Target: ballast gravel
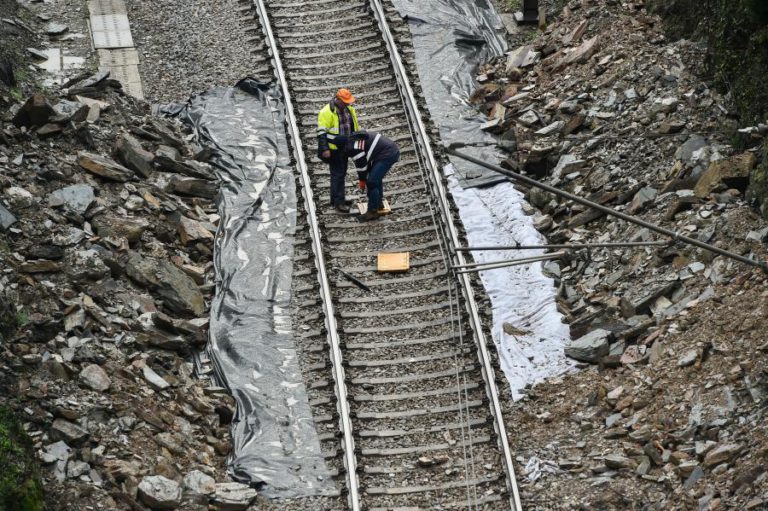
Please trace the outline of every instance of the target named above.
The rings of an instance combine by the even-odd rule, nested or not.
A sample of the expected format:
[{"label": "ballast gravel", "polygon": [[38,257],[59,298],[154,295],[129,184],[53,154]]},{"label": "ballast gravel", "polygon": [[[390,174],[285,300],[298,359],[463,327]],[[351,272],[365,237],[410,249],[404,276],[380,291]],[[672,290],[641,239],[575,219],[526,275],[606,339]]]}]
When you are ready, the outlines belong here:
[{"label": "ballast gravel", "polygon": [[250,51],[261,42],[249,43],[248,39],[260,36],[260,29],[251,11],[239,12],[244,5],[232,0],[198,0],[191,2],[180,0],[126,0],[133,38],[140,57],[140,72],[147,101],[151,103],[165,103],[185,100],[192,95],[207,91],[212,87],[233,85],[240,79],[253,75],[257,68],[264,65],[257,63],[257,55]]}]

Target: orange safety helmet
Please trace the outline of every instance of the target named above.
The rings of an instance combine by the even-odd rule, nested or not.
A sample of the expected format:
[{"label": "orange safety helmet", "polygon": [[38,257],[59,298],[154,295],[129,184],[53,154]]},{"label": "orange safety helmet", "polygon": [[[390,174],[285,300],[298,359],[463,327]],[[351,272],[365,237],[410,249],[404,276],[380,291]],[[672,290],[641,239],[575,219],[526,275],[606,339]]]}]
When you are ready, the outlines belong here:
[{"label": "orange safety helmet", "polygon": [[336,98],[342,102],[347,105],[353,104],[355,102],[355,98],[349,90],[345,88],[340,88],[336,94]]}]

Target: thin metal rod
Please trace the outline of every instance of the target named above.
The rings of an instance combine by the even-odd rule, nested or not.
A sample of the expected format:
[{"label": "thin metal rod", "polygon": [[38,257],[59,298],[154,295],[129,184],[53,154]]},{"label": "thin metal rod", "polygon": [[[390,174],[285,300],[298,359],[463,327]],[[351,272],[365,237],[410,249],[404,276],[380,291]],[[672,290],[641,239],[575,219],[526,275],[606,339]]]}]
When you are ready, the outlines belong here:
[{"label": "thin metal rod", "polygon": [[333,374],[336,385],[337,408],[339,413],[339,425],[343,438],[344,461],[346,472],[349,508],[353,511],[361,511],[360,491],[349,401],[346,385],[346,379],[335,311],[332,299],[322,243],[322,236],[317,219],[317,214],[311,184],[311,180],[302,143],[298,122],[279,51],[264,0],[254,0],[262,20],[263,30],[271,49],[276,77],[280,85],[285,103],[286,121],[292,141],[297,166],[300,172],[307,215],[320,288],[327,332]]},{"label": "thin metal rod", "polygon": [[537,258],[527,258],[515,260],[510,260],[505,262],[501,262],[485,265],[480,265],[473,267],[466,267],[455,272],[457,274],[463,274],[496,269],[515,266],[518,266],[555,259],[557,259],[563,255],[558,253],[554,258],[555,254],[550,254]]},{"label": "thin metal rod", "polygon": [[666,246],[670,243],[666,241],[653,241],[651,242],[627,242],[605,243],[582,243],[560,244],[522,245],[492,246],[481,246],[459,247],[455,250],[463,252],[484,251],[498,250],[502,251],[507,250],[524,250],[547,249],[570,249],[593,248],[609,248],[632,247],[657,246]]},{"label": "thin metal rod", "polygon": [[524,258],[508,259],[479,263],[470,263],[454,265],[451,266],[452,269],[464,269],[469,268],[490,266],[498,264],[518,262],[522,264],[532,262],[534,262],[551,259],[556,259],[566,254],[566,251],[557,252]]},{"label": "thin metal rod", "polygon": [[[429,136],[421,116],[414,92],[407,78],[406,69],[398,52],[394,37],[386,21],[386,15],[380,0],[370,0],[373,11],[376,16],[390,54],[392,64],[398,79],[398,86],[405,101],[408,115],[412,118],[416,136],[432,176],[433,186],[437,193],[438,202],[447,226],[452,246],[459,246],[458,230],[454,222],[446,188],[443,182],[443,176],[432,149]],[[520,511],[522,507],[519,489],[517,484],[515,470],[495,378],[495,372],[491,359],[476,299],[468,276],[462,274],[459,278],[469,314],[472,328],[476,336],[478,354],[486,381],[486,388],[491,412],[495,418],[494,425],[506,473],[506,481],[509,492],[510,508],[514,511]],[[454,251],[454,256],[458,263],[465,263],[464,254]]]},{"label": "thin metal rod", "polygon": [[683,242],[703,249],[761,269],[768,274],[768,267],[766,263],[754,260],[700,241],[623,213],[543,183],[509,170],[500,167],[463,153],[457,151],[448,145],[444,150],[450,154],[484,167],[509,177],[514,180],[546,191],[592,208],[607,214],[646,228],[653,231],[670,237],[674,240]]}]

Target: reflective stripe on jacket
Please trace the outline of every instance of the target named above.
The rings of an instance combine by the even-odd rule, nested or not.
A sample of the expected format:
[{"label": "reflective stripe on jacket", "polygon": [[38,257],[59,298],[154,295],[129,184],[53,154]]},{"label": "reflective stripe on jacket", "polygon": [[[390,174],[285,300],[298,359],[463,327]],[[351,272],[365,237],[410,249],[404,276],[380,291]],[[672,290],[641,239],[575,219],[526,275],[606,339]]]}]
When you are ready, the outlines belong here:
[{"label": "reflective stripe on jacket", "polygon": [[356,134],[353,139],[350,139],[347,145],[347,153],[357,168],[359,179],[363,180],[367,179],[368,172],[375,162],[385,160],[398,161],[400,157],[400,152],[399,148],[395,142],[375,132],[365,132]]},{"label": "reflective stripe on jacket", "polygon": [[[330,103],[325,105],[320,111],[318,115],[318,128],[317,132],[318,138],[318,151],[321,153],[326,150],[334,150],[338,149],[337,145],[333,143],[334,140],[339,133],[339,115],[333,100]],[[353,123],[353,131],[359,131],[360,129],[355,109],[351,106],[347,106]]]}]

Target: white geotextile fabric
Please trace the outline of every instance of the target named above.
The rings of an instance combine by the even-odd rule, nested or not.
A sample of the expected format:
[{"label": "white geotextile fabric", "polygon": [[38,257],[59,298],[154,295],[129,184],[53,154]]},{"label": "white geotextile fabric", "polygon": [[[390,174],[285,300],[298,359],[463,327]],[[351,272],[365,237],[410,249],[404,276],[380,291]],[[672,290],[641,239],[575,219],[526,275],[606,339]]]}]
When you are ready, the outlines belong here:
[{"label": "white geotextile fabric", "polygon": [[[542,262],[479,272],[491,301],[493,312],[493,339],[500,355],[502,367],[516,399],[521,397],[520,390],[527,385],[564,372],[573,366],[564,356],[563,348],[569,338],[569,329],[556,307],[553,280],[542,273]],[[522,212],[523,195],[508,182],[485,188],[461,189],[449,165],[445,172],[449,177],[449,187],[460,212],[470,246],[491,246],[512,245],[516,243],[532,245],[547,242],[533,227],[531,218]],[[519,251],[475,251],[473,255],[477,263],[528,257],[543,254],[543,250]],[[517,330],[527,333],[506,334],[503,327],[504,323],[509,323]]]}]

